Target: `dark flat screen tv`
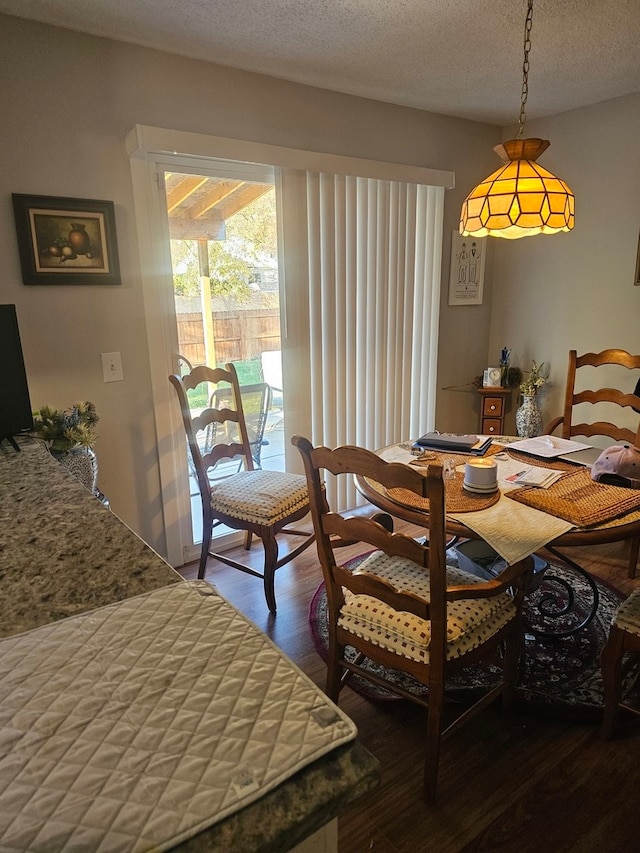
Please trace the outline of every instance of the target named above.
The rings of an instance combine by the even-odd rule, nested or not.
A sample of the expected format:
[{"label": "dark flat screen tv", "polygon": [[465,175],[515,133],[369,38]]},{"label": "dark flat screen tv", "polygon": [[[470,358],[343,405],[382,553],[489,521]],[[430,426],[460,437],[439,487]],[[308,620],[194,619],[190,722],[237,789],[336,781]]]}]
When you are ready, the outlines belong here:
[{"label": "dark flat screen tv", "polygon": [[20,449],[14,437],[33,428],[33,419],[15,305],[0,305],[0,443],[6,438],[15,449]]}]

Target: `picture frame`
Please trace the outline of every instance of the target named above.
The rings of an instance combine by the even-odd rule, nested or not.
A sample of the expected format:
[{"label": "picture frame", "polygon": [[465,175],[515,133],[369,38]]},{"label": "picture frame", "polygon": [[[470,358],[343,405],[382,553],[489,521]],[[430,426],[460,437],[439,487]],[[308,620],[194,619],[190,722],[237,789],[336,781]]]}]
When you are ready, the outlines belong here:
[{"label": "picture frame", "polygon": [[635,275],[634,286],[640,286],[640,235],[639,233],[638,244],[636,263]]},{"label": "picture frame", "polygon": [[103,200],[12,194],[18,249],[22,272],[24,285],[121,285],[113,201]]},{"label": "picture frame", "polygon": [[483,293],[486,247],[486,238],[464,237],[454,230],[452,234],[448,305],[478,305],[483,303]]}]

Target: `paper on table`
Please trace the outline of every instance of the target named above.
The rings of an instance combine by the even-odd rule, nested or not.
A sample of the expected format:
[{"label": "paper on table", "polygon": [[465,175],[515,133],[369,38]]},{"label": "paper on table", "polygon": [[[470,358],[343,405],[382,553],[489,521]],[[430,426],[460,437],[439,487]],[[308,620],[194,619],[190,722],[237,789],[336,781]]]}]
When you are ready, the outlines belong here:
[{"label": "paper on table", "polygon": [[510,477],[509,480],[519,486],[527,485],[545,489],[550,487],[554,483],[563,476],[563,472],[537,466],[524,469]]},{"label": "paper on table", "polygon": [[[460,522],[472,530],[506,560],[509,565],[535,552],[573,527],[572,523],[511,500],[502,494],[500,500],[490,508],[479,511],[460,513],[447,513],[448,517]],[[512,504],[518,507],[514,512]]]},{"label": "paper on table", "polygon": [[524,439],[510,444],[509,449],[547,458],[557,457],[572,451],[582,450],[589,446],[583,443],[546,435],[533,438]]},{"label": "paper on table", "polygon": [[400,462],[406,464],[410,464],[417,457],[410,451],[411,443],[401,443],[399,444],[389,446],[380,451],[378,455],[387,462]]}]

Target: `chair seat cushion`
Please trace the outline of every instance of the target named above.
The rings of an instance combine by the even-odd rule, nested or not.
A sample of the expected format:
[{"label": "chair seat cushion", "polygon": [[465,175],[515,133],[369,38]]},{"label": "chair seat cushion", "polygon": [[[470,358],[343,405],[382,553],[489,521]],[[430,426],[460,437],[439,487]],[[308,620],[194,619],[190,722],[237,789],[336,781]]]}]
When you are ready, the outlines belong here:
[{"label": "chair seat cushion", "polygon": [[231,517],[265,526],[269,526],[307,507],[309,502],[306,477],[282,472],[260,470],[240,472],[211,485],[211,506],[214,512],[219,512]]},{"label": "chair seat cushion", "polygon": [[633,592],[619,607],[612,623],[622,630],[640,636],[640,589]]},{"label": "chair seat cushion", "polygon": [[[431,622],[404,611],[397,611],[375,598],[365,595],[356,595],[345,589],[345,602],[337,622],[344,630],[385,649],[413,660],[428,663],[431,637]],[[512,598],[507,592],[487,598],[467,599],[447,603],[447,658],[452,659],[461,656],[486,641],[514,618],[516,609]],[[389,556],[381,552],[375,552],[356,568],[357,573],[367,573],[384,579],[399,592],[410,592],[429,602],[429,579],[428,570],[404,558]],[[447,566],[447,585],[480,584],[484,581],[455,567]]]}]

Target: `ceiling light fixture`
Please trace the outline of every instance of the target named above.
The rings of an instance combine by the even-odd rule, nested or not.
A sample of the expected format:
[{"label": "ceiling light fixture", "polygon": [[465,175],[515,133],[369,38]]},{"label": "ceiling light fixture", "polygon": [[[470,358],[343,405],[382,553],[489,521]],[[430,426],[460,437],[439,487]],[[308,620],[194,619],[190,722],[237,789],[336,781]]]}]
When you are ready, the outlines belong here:
[{"label": "ceiling light fixture", "polygon": [[540,234],[551,234],[574,229],[574,195],[565,182],[543,168],[534,161],[549,147],[549,141],[537,138],[524,139],[525,112],[528,90],[529,57],[533,11],[533,0],[529,0],[525,25],[522,94],[517,137],[495,147],[496,153],[505,161],[504,165],[476,186],[469,194],[463,203],[460,222],[460,233],[464,236],[484,237],[491,236],[513,239]]}]

